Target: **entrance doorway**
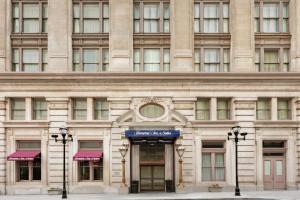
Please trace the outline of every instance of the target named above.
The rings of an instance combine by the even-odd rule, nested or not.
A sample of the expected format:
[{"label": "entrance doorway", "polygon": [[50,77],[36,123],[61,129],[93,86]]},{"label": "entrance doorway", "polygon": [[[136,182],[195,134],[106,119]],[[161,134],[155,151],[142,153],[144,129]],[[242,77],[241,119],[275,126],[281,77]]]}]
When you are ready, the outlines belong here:
[{"label": "entrance doorway", "polygon": [[263,169],[264,189],[267,190],[279,190],[286,189],[286,165],[285,154],[286,150],[285,145],[285,141],[263,141]]},{"label": "entrance doorway", "polygon": [[165,145],[160,143],[155,143],[151,144],[148,143],[140,145],[140,190],[143,191],[164,191],[165,189]]}]

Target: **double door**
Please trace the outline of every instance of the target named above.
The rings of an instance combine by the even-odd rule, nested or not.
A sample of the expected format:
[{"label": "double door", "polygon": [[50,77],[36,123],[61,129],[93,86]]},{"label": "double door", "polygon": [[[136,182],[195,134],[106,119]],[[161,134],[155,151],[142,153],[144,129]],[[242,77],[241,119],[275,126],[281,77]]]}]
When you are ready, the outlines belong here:
[{"label": "double door", "polygon": [[285,165],[286,167],[285,161],[285,157],[283,156],[264,156],[264,189],[269,190],[275,190],[286,189],[286,174]]},{"label": "double door", "polygon": [[164,191],[165,189],[165,166],[163,165],[141,165],[140,168],[140,187],[141,191]]}]

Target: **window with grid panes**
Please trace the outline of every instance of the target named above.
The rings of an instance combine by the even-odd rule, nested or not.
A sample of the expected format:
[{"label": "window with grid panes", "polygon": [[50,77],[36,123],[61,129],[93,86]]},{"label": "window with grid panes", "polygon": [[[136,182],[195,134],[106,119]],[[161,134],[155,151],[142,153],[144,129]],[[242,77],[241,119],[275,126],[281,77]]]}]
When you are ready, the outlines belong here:
[{"label": "window with grid panes", "polygon": [[72,105],[73,111],[72,109],[73,116],[73,120],[86,120],[87,118],[87,102],[86,98],[74,98],[72,102],[73,106]]},{"label": "window with grid panes", "polygon": [[138,48],[134,49],[134,72],[169,72],[170,70],[170,49],[168,48],[159,48],[155,49],[149,48]]},{"label": "window with grid panes", "polygon": [[[40,181],[41,179],[41,160],[40,155],[37,159],[36,157],[33,161],[16,161],[17,175],[17,181]],[[17,141],[17,150],[39,150],[41,149],[41,145],[40,141]]]},{"label": "window with grid panes", "polygon": [[39,98],[34,98],[33,101],[33,119],[36,120],[46,120],[47,118],[47,103],[45,99]]},{"label": "window with grid panes", "polygon": [[153,3],[142,1],[135,1],[133,11],[134,25],[133,30],[134,28],[134,33],[157,33],[162,32],[169,33],[170,31],[170,7],[169,2],[158,2]]},{"label": "window with grid panes", "polygon": [[[103,158],[99,159],[101,160],[94,160],[78,161],[78,166],[79,181],[102,181],[103,179]],[[101,141],[79,141],[79,150],[93,150],[102,151],[103,149],[103,142]]]},{"label": "window with grid panes", "polygon": [[289,2],[288,0],[268,1],[261,0],[257,0],[255,4],[255,32],[264,32],[268,33],[285,32],[289,32]]},{"label": "window with grid panes", "polygon": [[224,142],[216,141],[203,141],[202,144],[202,181],[225,181],[225,153]]},{"label": "window with grid panes", "polygon": [[219,3],[204,1],[195,1],[194,8],[194,32],[196,33],[200,32],[205,33],[228,33],[229,31],[229,2],[217,2]]},{"label": "window with grid panes", "polygon": [[73,0],[73,32],[76,33],[108,33],[109,31],[109,5],[108,1],[99,1],[95,2],[89,1],[91,2],[85,1]]},{"label": "window with grid panes", "polygon": [[276,48],[278,49],[270,48],[257,48],[255,51],[255,62],[256,70],[262,72],[288,72],[289,70],[289,49],[285,48]]},{"label": "window with grid panes", "polygon": [[109,116],[109,102],[108,104],[107,100],[103,99],[94,99],[94,119],[97,120],[107,120]]},{"label": "window with grid panes", "polygon": [[290,120],[291,118],[291,100],[289,99],[278,98],[277,101],[277,108],[278,120]]},{"label": "window with grid panes", "polygon": [[228,72],[230,69],[230,50],[226,48],[196,48],[194,51],[194,66],[196,71],[207,72]]},{"label": "window with grid panes", "polygon": [[12,98],[10,99],[11,115],[11,120],[25,120],[25,98]]},{"label": "window with grid panes", "polygon": [[231,116],[230,118],[231,106],[231,100],[229,99],[219,99],[218,97],[217,102],[217,119],[220,120],[230,120]]},{"label": "window with grid panes", "polygon": [[198,98],[196,104],[196,119],[199,120],[209,120],[210,118],[210,99],[208,98]]},{"label": "window with grid panes", "polygon": [[109,65],[109,49],[107,48],[96,48],[98,49],[90,48],[79,48],[73,50],[73,71],[94,72],[103,72],[108,71]]},{"label": "window with grid panes", "polygon": [[32,2],[32,1],[27,2],[25,1],[13,1],[12,6],[12,32],[15,33],[47,33],[48,9],[47,2],[47,1]]},{"label": "window with grid panes", "polygon": [[267,98],[260,98],[262,99],[258,99],[256,107],[256,114],[257,120],[270,120],[271,118],[271,99]]},{"label": "window with grid panes", "polygon": [[47,69],[48,63],[48,53],[46,48],[13,48],[12,51],[12,71],[21,72],[21,71],[26,72],[41,72],[45,70],[46,67]]}]

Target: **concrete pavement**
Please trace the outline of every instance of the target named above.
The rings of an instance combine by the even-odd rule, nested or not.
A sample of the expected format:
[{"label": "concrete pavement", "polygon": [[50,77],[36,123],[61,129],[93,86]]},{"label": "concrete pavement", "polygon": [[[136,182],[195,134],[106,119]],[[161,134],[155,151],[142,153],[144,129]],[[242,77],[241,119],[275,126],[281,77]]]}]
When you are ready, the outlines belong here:
[{"label": "concrete pavement", "polygon": [[[242,192],[242,197],[235,197],[233,192],[225,192],[213,193],[209,192],[193,193],[184,194],[168,193],[150,193],[130,194],[126,195],[108,194],[69,194],[67,199],[74,200],[178,200],[195,200],[200,199],[202,200],[207,199],[211,200],[216,199],[222,200],[239,199],[247,200],[248,199],[257,200],[261,199],[276,200],[300,200],[300,190],[295,191],[264,191]],[[61,195],[3,195],[5,196],[0,196],[0,200],[57,200],[61,199]]]}]

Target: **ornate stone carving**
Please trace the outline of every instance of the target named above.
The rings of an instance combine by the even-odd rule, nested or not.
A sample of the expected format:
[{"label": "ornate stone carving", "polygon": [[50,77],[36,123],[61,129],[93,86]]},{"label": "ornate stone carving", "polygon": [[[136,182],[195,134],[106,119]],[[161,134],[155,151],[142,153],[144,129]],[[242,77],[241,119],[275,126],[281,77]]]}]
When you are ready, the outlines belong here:
[{"label": "ornate stone carving", "polygon": [[49,108],[53,110],[63,110],[68,109],[68,102],[52,102],[49,104]]}]

